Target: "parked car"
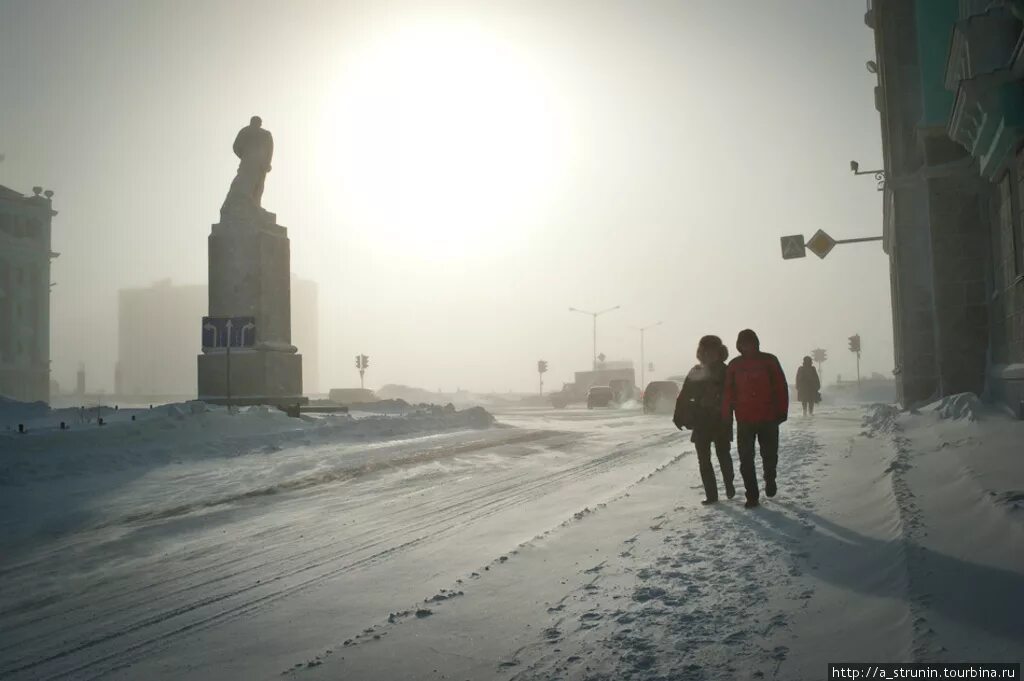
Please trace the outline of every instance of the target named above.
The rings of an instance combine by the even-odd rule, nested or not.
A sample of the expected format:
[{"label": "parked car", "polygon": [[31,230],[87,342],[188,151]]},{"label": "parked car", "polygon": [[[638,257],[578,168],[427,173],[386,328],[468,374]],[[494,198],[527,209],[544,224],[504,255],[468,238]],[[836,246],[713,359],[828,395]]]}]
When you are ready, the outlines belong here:
[{"label": "parked car", "polygon": [[673,381],[651,381],[643,392],[643,410],[645,414],[661,414],[666,413],[670,414],[674,412],[675,404],[680,391],[679,385]]},{"label": "parked car", "polygon": [[608,407],[612,402],[614,397],[613,392],[610,386],[594,386],[589,389],[587,397],[587,406],[589,410],[596,407]]}]

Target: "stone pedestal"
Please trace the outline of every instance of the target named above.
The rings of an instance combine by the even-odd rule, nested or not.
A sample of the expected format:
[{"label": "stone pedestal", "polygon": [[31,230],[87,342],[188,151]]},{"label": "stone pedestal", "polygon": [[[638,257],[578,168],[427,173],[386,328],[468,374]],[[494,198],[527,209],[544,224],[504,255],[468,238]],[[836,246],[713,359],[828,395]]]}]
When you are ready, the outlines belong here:
[{"label": "stone pedestal", "polygon": [[[230,356],[231,382],[231,403],[237,405],[266,404],[287,404],[306,403],[306,398],[302,397],[302,386],[301,355],[269,350],[237,350],[233,348]],[[224,351],[210,352],[198,356],[199,382],[199,398],[210,403],[227,403],[227,357]]]},{"label": "stone pedestal", "polygon": [[[262,211],[250,219],[232,219],[213,225],[208,241],[209,267],[209,317],[255,317],[255,346],[248,348],[232,348],[230,360],[230,395],[233,404],[294,404],[303,402],[301,356],[291,341],[290,318],[290,247],[286,228],[277,225],[273,214]],[[224,403],[228,396],[228,359],[224,348],[204,348],[198,359],[198,397],[209,402]]]}]

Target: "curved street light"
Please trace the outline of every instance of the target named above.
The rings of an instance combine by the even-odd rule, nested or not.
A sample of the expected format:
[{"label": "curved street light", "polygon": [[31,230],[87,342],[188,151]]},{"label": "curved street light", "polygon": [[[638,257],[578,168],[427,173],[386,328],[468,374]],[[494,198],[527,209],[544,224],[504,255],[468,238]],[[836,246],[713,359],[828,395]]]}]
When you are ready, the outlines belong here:
[{"label": "curved street light", "polygon": [[881,169],[873,170],[860,171],[858,162],[854,160],[850,160],[850,166],[851,172],[855,175],[874,175],[877,185],[877,191],[884,191],[885,179],[885,171]]},{"label": "curved street light", "polygon": [[570,307],[568,311],[591,315],[593,319],[593,369],[597,369],[597,353],[596,349],[597,327],[597,317],[611,311],[619,309],[621,305],[619,305],[596,312],[588,311],[571,307]]}]

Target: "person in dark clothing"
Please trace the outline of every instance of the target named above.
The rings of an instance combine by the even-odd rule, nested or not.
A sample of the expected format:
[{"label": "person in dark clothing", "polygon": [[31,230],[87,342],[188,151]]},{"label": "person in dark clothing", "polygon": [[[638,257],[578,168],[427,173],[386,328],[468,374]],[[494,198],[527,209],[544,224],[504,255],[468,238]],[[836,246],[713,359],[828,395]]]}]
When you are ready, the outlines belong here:
[{"label": "person in dark clothing", "polygon": [[683,387],[677,399],[673,421],[680,430],[684,428],[692,431],[691,440],[695,446],[706,497],[702,503],[709,504],[718,501],[718,486],[711,458],[711,449],[714,445],[724,483],[727,498],[731,499],[735,496],[733,464],[730,451],[732,438],[732,419],[723,417],[721,409],[726,371],[725,360],[728,356],[728,350],[717,336],[709,335],[701,338],[697,351],[698,365],[694,366],[685,378]]},{"label": "person in dark clothing", "polygon": [[804,356],[802,366],[798,368],[796,376],[797,396],[802,405],[804,415],[813,415],[815,405],[818,400],[819,391],[821,386],[819,376],[813,364],[811,356]]},{"label": "person in dark clothing", "polygon": [[779,425],[788,418],[789,396],[785,375],[777,358],[772,354],[761,352],[759,340],[754,330],[746,329],[738,333],[737,346],[740,356],[731,361],[727,368],[721,417],[727,420],[734,412],[737,424],[736,439],[740,462],[740,472],[744,482],[747,508],[759,505],[759,492],[754,460],[756,440],[759,445],[767,497],[774,497],[777,491],[776,474],[779,440]]}]

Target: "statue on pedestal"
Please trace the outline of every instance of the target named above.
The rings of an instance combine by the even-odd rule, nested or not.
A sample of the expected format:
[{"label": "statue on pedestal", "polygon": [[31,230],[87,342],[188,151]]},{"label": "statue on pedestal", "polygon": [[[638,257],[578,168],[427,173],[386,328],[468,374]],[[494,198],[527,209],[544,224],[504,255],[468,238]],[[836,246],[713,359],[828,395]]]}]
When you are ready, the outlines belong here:
[{"label": "statue on pedestal", "polygon": [[238,217],[244,220],[255,219],[260,222],[273,218],[260,207],[266,174],[271,170],[271,161],[273,153],[273,139],[270,132],[262,128],[262,119],[258,116],[253,116],[249,124],[238,132],[233,145],[234,153],[240,158],[240,164],[221,209],[222,222]]}]

